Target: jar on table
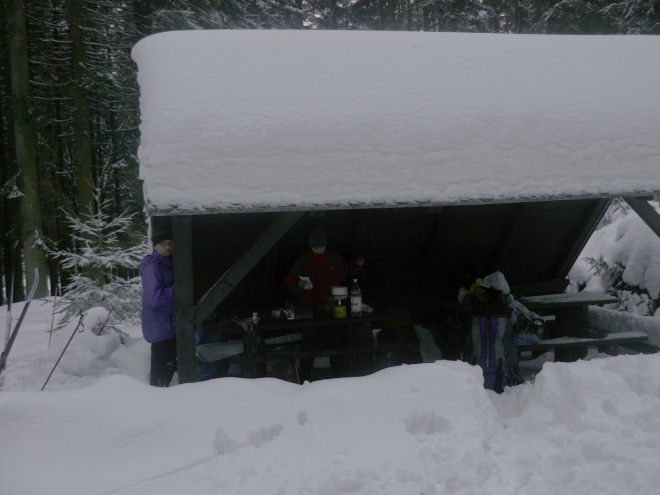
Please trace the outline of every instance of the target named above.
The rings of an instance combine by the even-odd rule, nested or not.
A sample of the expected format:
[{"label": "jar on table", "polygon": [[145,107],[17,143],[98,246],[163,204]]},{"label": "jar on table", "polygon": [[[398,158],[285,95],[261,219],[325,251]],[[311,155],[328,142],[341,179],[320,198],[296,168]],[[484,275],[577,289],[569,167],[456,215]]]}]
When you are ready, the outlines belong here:
[{"label": "jar on table", "polygon": [[335,302],[333,308],[333,313],[335,318],[346,318],[347,314],[347,307],[344,300],[340,299],[335,299]]},{"label": "jar on table", "polygon": [[333,307],[333,314],[335,318],[346,318],[348,312],[347,308],[348,288],[346,287],[336,286],[331,288],[331,294],[334,300]]}]

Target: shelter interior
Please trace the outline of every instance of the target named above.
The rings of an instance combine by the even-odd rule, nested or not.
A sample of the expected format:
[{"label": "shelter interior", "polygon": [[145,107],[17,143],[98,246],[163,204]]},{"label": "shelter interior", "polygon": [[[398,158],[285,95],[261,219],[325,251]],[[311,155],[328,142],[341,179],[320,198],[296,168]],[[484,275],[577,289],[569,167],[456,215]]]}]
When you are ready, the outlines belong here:
[{"label": "shelter interior", "polygon": [[[329,247],[348,258],[364,255],[366,262],[359,278],[365,303],[383,306],[399,305],[406,300],[412,311],[422,317],[431,311],[426,302],[415,306],[414,301],[424,301],[429,297],[454,301],[461,281],[457,279],[457,266],[472,266],[479,277],[500,269],[512,286],[530,287],[539,282],[564,279],[609,203],[607,198],[430,207],[414,207],[308,211],[277,242],[221,303],[219,310],[228,316],[240,316],[239,311],[251,311],[255,308],[281,307],[290,296],[284,284],[287,271],[306,246],[307,234],[320,227],[328,231]],[[245,251],[250,248],[280,212],[254,212],[192,215],[192,261],[194,298],[197,302]],[[152,217],[155,229],[172,221],[169,216]]]}]

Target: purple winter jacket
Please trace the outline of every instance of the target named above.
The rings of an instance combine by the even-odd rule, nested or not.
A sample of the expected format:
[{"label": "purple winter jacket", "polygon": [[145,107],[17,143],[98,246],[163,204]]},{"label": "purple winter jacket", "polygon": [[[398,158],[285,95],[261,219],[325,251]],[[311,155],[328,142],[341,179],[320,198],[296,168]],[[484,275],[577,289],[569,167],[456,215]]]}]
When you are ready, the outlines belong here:
[{"label": "purple winter jacket", "polygon": [[158,342],[176,337],[175,318],[174,283],[173,259],[164,257],[155,252],[146,256],[141,263],[139,269],[142,278],[143,292],[142,315],[142,329],[145,340],[150,343]]}]

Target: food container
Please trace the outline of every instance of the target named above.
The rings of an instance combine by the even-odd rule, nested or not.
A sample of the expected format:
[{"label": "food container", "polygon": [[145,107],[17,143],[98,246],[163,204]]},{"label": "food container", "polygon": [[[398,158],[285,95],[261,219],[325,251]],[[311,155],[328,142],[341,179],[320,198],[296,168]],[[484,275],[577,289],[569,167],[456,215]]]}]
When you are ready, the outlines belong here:
[{"label": "food container", "polygon": [[333,298],[338,299],[346,299],[348,296],[348,287],[336,286],[331,288],[331,294]]},{"label": "food container", "polygon": [[333,309],[333,314],[335,318],[346,318],[347,314],[347,309],[348,287],[336,286],[331,288],[331,294],[334,300]]}]

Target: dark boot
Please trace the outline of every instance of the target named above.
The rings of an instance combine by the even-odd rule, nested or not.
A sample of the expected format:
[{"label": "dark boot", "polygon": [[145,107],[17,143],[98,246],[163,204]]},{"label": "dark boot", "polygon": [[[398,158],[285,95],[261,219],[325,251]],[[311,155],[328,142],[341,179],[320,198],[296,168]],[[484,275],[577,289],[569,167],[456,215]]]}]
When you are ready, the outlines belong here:
[{"label": "dark boot", "polygon": [[311,376],[315,358],[301,358],[300,361],[299,374],[298,372],[299,378],[299,383],[302,384],[306,381],[311,381]]},{"label": "dark boot", "polygon": [[177,353],[176,338],[174,338],[151,344],[151,362],[150,385],[161,387],[168,387],[177,368]]}]

